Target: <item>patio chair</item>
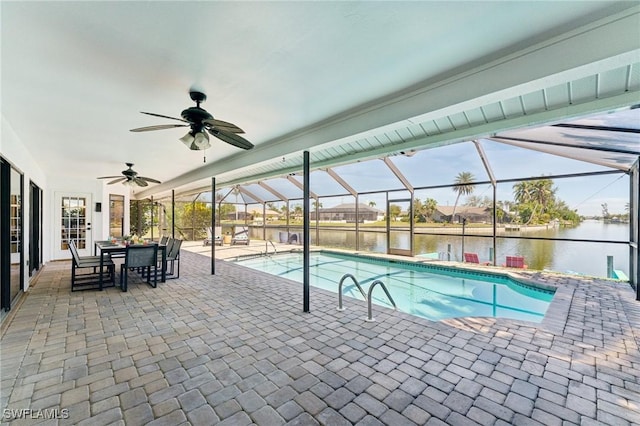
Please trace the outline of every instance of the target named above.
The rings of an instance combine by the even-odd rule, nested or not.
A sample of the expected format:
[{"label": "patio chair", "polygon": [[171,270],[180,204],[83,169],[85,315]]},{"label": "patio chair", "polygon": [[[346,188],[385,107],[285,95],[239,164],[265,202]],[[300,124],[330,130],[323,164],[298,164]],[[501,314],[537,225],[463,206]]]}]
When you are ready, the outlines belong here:
[{"label": "patio chair", "polygon": [[299,244],[298,233],[291,233],[289,236],[288,243],[291,244]]},{"label": "patio chair", "polygon": [[512,268],[527,269],[528,267],[524,262],[524,257],[522,256],[506,256],[506,262],[503,266]]},{"label": "patio chair", "polygon": [[80,256],[76,245],[75,240],[68,240],[68,245],[71,252],[74,257],[80,262],[84,262],[84,263],[93,261],[97,260],[98,261],[100,260],[100,256],[96,255],[92,256]]},{"label": "patio chair", "polygon": [[[72,264],[71,291],[81,290],[100,289],[100,274],[104,274],[104,270],[98,270],[100,267],[100,256],[80,256],[78,252],[77,247],[74,240],[68,240],[68,246],[72,256]],[[105,283],[110,284],[109,286],[115,285],[115,265],[109,256],[105,256],[103,260],[103,266],[107,271],[109,275],[109,280],[103,282],[103,288]],[[79,274],[77,270],[87,269],[92,268],[91,272]]]},{"label": "patio chair", "polygon": [[250,241],[249,236],[249,231],[248,227],[244,226],[240,226],[242,227],[239,227],[239,231],[236,231],[231,241],[231,245],[241,244],[248,245]]},{"label": "patio chair", "polygon": [[[180,264],[180,252],[182,241],[178,239],[174,239],[171,248],[167,247],[167,252],[166,257],[167,267],[171,264],[170,271],[166,271],[166,279],[174,279],[179,278]],[[177,262],[177,268],[175,267]]]},{"label": "patio chair", "polygon": [[206,246],[211,245],[213,238],[211,227],[207,227],[206,229],[207,235],[205,239],[203,241],[203,246]]},{"label": "patio chair", "polygon": [[464,260],[466,263],[470,263],[481,264],[486,266],[491,264],[491,262],[480,262],[477,253],[464,253]]},{"label": "patio chair", "polygon": [[[158,247],[156,244],[150,244],[148,245],[131,245],[126,248],[124,262],[121,266],[120,277],[120,284],[121,288],[125,293],[128,289],[128,273],[136,268],[142,270],[143,276],[147,276],[147,283],[155,289],[157,286],[157,275],[158,269],[157,265]],[[154,273],[153,282],[151,282],[151,268],[154,268]]]},{"label": "patio chair", "polygon": [[[174,238],[166,236],[159,242],[159,245],[164,245],[165,247],[165,252],[168,257],[169,253],[173,244],[174,244],[175,240]],[[157,253],[157,261],[158,267],[162,267],[162,259],[163,255],[162,250],[159,249]]]}]

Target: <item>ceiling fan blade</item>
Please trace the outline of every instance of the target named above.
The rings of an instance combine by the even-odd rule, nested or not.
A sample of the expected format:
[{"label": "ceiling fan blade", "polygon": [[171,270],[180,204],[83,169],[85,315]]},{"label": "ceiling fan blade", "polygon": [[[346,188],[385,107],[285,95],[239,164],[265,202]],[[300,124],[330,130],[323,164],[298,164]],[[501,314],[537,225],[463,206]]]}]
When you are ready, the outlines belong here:
[{"label": "ceiling fan blade", "polygon": [[120,178],[123,176],[106,176],[102,177],[98,177],[97,179],[111,179]]},{"label": "ceiling fan blade", "polygon": [[114,180],[107,183],[109,185],[110,185],[122,182],[126,180],[128,178],[124,177],[120,177],[120,178]]},{"label": "ceiling fan blade", "polygon": [[246,150],[253,149],[254,145],[245,139],[231,132],[226,131],[221,129],[214,128],[212,129],[208,129],[211,134],[219,139],[232,145]]},{"label": "ceiling fan blade", "polygon": [[144,187],[148,186],[148,183],[145,181],[141,179],[136,177],[137,178],[133,178],[132,181],[139,186]]},{"label": "ceiling fan blade", "polygon": [[149,131],[160,130],[179,127],[188,127],[188,125],[176,124],[167,124],[163,125],[159,125],[149,126],[138,128],[132,129],[129,131],[134,132],[140,132]]},{"label": "ceiling fan blade", "polygon": [[164,115],[154,113],[146,112],[141,112],[141,113],[153,116],[164,118],[186,122],[188,123],[189,122],[181,118],[172,117]]},{"label": "ceiling fan blade", "polygon": [[242,129],[235,125],[231,123],[220,120],[214,119],[206,119],[202,121],[202,122],[213,127],[230,132],[235,133],[246,133]]},{"label": "ceiling fan blade", "polygon": [[137,179],[145,180],[145,181],[153,183],[162,183],[159,181],[151,178],[139,176],[138,175]]}]

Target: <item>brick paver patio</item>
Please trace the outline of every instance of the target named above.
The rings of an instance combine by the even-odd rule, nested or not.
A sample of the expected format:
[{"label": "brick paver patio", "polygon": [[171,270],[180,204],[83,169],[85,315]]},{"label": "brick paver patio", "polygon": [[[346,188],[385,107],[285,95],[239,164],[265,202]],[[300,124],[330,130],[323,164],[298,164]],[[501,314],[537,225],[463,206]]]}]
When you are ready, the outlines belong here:
[{"label": "brick paver patio", "polygon": [[[366,305],[349,299],[347,312],[336,312],[337,295],[312,288],[311,313],[302,313],[302,285],[219,260],[215,277],[209,274],[210,258],[183,250],[180,278],[153,287],[133,282],[127,294],[114,287],[101,291],[70,292],[70,263],[53,261],[45,267],[17,310],[3,325],[1,349],[3,424],[138,425],[279,425],[380,425],[472,425],[587,425],[592,424],[623,425],[640,424],[640,304],[627,284],[530,272],[523,274],[561,288],[542,325],[502,319],[471,318],[433,322],[375,307],[377,323],[366,323]],[[58,419],[42,418],[58,414]]]}]

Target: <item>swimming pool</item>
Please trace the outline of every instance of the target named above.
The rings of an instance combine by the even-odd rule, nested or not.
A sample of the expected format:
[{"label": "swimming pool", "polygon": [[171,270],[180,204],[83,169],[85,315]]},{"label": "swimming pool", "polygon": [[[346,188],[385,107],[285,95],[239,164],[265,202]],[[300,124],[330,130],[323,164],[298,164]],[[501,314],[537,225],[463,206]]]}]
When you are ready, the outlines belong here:
[{"label": "swimming pool", "polygon": [[[538,322],[542,320],[554,294],[553,290],[541,289],[518,282],[504,275],[463,271],[444,267],[388,260],[323,251],[310,253],[310,285],[337,293],[339,281],[346,274],[352,274],[366,291],[375,280],[381,280],[388,289],[400,311],[432,320],[461,317],[487,317],[510,318]],[[303,282],[303,253],[284,253],[271,256],[264,256],[237,260],[237,264],[296,281]],[[344,280],[343,295],[364,300],[352,280]],[[372,297],[372,303],[392,308],[382,288],[375,288]],[[347,300],[345,305],[349,308]]]}]

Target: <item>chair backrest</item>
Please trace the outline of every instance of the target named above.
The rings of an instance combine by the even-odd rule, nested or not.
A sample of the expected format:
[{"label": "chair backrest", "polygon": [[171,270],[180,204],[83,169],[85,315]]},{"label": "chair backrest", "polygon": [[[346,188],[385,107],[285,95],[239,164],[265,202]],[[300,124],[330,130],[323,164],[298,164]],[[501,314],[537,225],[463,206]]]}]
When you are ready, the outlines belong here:
[{"label": "chair backrest", "polygon": [[524,257],[520,256],[507,256],[506,259],[506,265],[507,267],[520,268],[524,268]]},{"label": "chair backrest", "polygon": [[170,259],[176,259],[179,255],[182,242],[183,241],[179,239],[175,239],[170,249],[168,248],[167,254],[167,258]]},{"label": "chair backrest", "polygon": [[156,244],[151,244],[147,245],[131,245],[127,247],[125,255],[125,267],[138,267],[155,266],[157,262],[157,252],[158,248]]},{"label": "chair backrest", "polygon": [[68,239],[68,245],[70,250],[72,254],[73,259],[76,264],[79,264],[80,260],[80,257],[77,250],[77,247],[74,240],[70,239],[69,241]]},{"label": "chair backrest", "polygon": [[479,265],[479,259],[477,254],[475,253],[464,253],[464,256],[465,262],[472,263],[478,263]]},{"label": "chair backrest", "polygon": [[234,237],[248,237],[248,233],[249,231],[248,227],[244,226],[238,226],[235,231],[234,233]]},{"label": "chair backrest", "polygon": [[161,245],[166,245],[169,237],[165,235],[163,235],[160,240],[159,243]]}]

